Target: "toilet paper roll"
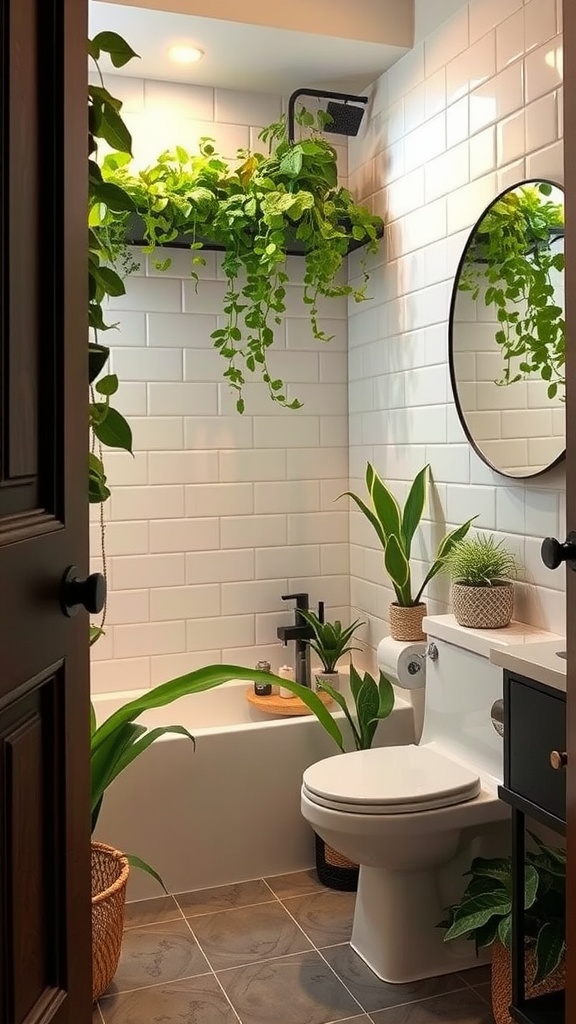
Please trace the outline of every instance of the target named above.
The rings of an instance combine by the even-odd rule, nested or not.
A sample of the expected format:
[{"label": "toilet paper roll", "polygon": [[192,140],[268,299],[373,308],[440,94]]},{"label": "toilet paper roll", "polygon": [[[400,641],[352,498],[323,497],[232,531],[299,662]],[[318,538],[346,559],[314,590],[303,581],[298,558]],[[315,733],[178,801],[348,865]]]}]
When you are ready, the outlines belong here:
[{"label": "toilet paper roll", "polygon": [[424,687],[426,679],[426,660],[424,656],[426,649],[426,642],[404,642],[395,640],[388,635],[380,641],[377,651],[378,666],[391,680],[404,689],[416,689]]}]

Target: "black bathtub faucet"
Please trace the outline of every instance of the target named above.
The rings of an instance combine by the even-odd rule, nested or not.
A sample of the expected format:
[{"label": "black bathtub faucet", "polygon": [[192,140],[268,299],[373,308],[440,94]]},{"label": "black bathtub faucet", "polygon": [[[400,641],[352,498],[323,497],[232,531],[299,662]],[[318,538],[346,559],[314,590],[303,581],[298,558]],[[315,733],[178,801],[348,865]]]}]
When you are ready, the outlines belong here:
[{"label": "black bathtub faucet", "polygon": [[[307,687],[311,687],[310,668],[310,647],[305,641],[314,637],[314,632],[312,628],[300,614],[300,610],[309,611],[309,596],[305,593],[282,595],[282,601],[296,600],[295,620],[293,625],[277,627],[277,636],[286,646],[290,640],[295,642],[295,660],[294,669],[296,682]],[[324,603],[320,602],[318,608],[318,616],[320,621],[324,622]]]}]

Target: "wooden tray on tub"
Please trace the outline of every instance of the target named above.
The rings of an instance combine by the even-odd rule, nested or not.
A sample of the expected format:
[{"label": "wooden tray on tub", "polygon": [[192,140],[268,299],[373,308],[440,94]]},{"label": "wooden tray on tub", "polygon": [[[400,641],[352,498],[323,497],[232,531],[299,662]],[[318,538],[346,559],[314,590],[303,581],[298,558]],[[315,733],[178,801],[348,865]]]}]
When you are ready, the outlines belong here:
[{"label": "wooden tray on tub", "polygon": [[[252,687],[246,690],[246,700],[260,710],[274,716],[301,716],[313,714],[300,698],[295,696],[288,698],[281,697],[277,694],[272,694],[268,696],[262,696],[255,694]],[[323,691],[314,691],[324,705],[328,706],[333,703],[332,698]]]}]

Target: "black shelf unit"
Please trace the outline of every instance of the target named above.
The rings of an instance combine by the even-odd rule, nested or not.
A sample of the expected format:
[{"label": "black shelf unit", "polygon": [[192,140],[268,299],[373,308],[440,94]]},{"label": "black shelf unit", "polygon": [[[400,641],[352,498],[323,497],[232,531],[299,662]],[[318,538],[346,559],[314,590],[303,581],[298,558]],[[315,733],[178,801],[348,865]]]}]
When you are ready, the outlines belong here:
[{"label": "black shelf unit", "polygon": [[[132,246],[143,247],[149,244],[144,237],[144,224],[141,218],[135,215],[129,219],[126,232],[126,244]],[[181,235],[169,242],[163,243],[161,247],[169,249],[189,249],[193,240],[191,235]],[[289,243],[286,250],[288,256],[305,256],[306,248],[304,243],[294,238],[293,242]],[[202,242],[204,251],[214,251],[221,252],[226,251],[224,246],[219,244],[208,238],[197,237],[196,241]],[[360,242],[350,237],[347,254],[362,248],[367,244],[364,242]],[[383,227],[377,232],[380,240],[383,236]]]},{"label": "black shelf unit", "polygon": [[498,788],[499,796],[512,809],[512,1003],[509,1009],[511,1018],[518,1024],[565,1024],[565,992],[556,992],[532,998],[526,996],[525,969],[524,893],[526,841],[526,816],[541,823],[560,835],[566,835],[565,774],[551,770],[550,756],[551,750],[565,751],[565,694],[547,685],[504,671],[504,784]]}]

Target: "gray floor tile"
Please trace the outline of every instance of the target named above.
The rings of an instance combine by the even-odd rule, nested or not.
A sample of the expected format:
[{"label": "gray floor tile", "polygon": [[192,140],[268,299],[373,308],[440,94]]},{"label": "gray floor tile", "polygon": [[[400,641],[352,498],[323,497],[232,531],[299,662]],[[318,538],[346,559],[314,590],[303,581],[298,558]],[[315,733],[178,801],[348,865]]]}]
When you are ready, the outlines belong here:
[{"label": "gray floor tile", "polygon": [[351,934],[356,894],[325,889],[302,896],[287,899],[283,901],[287,909],[294,917],[316,947],[328,946],[349,941]]},{"label": "gray floor tile", "polygon": [[480,996],[470,988],[417,1002],[405,1004],[371,1013],[373,1024],[493,1024],[491,1010]]},{"label": "gray floor tile", "polygon": [[176,894],[175,898],[186,917],[192,917],[204,914],[273,901],[274,897],[262,879],[221,886],[186,893]]},{"label": "gray floor tile", "polygon": [[277,876],[267,877],[266,881],[278,898],[282,900],[286,898],[307,894],[318,890],[325,891],[325,888],[319,880],[314,869],[306,870]]},{"label": "gray floor tile", "polygon": [[408,984],[389,984],[379,979],[349,946],[349,944],[322,949],[322,954],[366,1012],[370,1012],[465,988],[464,983],[458,975],[446,975]]},{"label": "gray floor tile", "polygon": [[465,971],[460,971],[459,974],[468,984],[474,987],[483,984],[490,983],[491,979],[491,964],[483,964]]},{"label": "gray floor tile", "polygon": [[102,1004],[105,1024],[238,1024],[237,1018],[221,990],[214,976],[210,974],[202,977],[104,998]]},{"label": "gray floor tile", "polygon": [[107,994],[114,994],[157,984],[171,982],[207,973],[211,970],[206,960],[185,921],[181,918],[177,921],[130,929],[124,934],[120,964],[115,978]]},{"label": "gray floor tile", "polygon": [[358,1015],[359,1007],[316,951],[282,958],[219,973],[218,977],[243,1024],[325,1024],[329,1022],[345,1020]]},{"label": "gray floor tile", "polygon": [[173,897],[169,896],[159,896],[161,897],[127,903],[125,909],[124,925],[125,929],[181,919],[182,915]]},{"label": "gray floor tile", "polygon": [[311,948],[310,943],[279,902],[270,903],[202,916],[190,920],[190,924],[211,966],[216,970],[238,966],[303,951]]},{"label": "gray floor tile", "polygon": [[487,983],[481,985],[475,986],[475,991],[490,1005],[492,1004],[491,993],[491,983]]}]

